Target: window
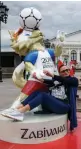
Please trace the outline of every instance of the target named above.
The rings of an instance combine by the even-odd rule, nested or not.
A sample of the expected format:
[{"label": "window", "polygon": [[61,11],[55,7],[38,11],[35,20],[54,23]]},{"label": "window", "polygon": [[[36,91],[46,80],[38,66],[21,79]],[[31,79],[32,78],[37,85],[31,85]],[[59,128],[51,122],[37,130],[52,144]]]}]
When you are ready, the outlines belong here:
[{"label": "window", "polygon": [[77,62],[77,52],[73,50],[72,52],[71,50],[71,60],[76,60]]},{"label": "window", "polygon": [[80,53],[80,62],[81,60],[81,51]]},{"label": "window", "polygon": [[2,67],[14,67],[14,56],[7,56],[5,55],[1,57],[1,61]]}]

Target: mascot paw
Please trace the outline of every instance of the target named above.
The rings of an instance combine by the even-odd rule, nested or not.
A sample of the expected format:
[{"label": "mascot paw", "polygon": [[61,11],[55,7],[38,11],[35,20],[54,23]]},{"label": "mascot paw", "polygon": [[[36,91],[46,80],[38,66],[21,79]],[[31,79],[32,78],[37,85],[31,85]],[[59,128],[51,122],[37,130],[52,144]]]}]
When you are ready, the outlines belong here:
[{"label": "mascot paw", "polygon": [[41,80],[45,75],[43,72],[44,71],[36,70],[32,72],[32,76],[33,78]]},{"label": "mascot paw", "polygon": [[42,79],[45,74],[42,72],[34,72],[33,75],[34,78],[38,79]]},{"label": "mascot paw", "polygon": [[39,72],[34,72],[33,74],[33,78],[40,80],[47,79],[51,79],[53,75],[46,71],[42,72],[43,71],[37,71]]}]

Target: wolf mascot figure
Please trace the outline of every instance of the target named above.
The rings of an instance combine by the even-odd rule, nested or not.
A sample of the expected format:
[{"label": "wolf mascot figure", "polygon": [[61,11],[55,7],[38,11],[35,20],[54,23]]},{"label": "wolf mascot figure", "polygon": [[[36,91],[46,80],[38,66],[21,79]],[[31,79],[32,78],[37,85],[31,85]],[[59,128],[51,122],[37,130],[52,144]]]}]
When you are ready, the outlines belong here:
[{"label": "wolf mascot figure", "polygon": [[[21,56],[24,56],[24,60],[20,65],[16,67],[13,73],[12,80],[13,78],[13,81],[17,87],[21,88],[21,92],[19,96],[15,102],[12,105],[9,109],[2,111],[3,115],[13,108],[16,108],[20,103],[22,101],[33,92],[37,90],[40,90],[47,91],[48,88],[47,88],[46,84],[45,84],[40,81],[38,81],[38,79],[47,78],[43,72],[45,70],[47,70],[53,74],[55,69],[54,60],[55,62],[55,56],[60,56],[60,55],[62,51],[62,46],[61,42],[63,41],[63,35],[61,34],[57,37],[58,39],[58,41],[56,45],[55,49],[49,48],[46,49],[44,45],[44,41],[42,32],[36,27],[34,29],[30,30],[24,28],[20,28],[17,32],[9,31],[11,38],[11,42],[12,40],[11,46],[15,51],[15,52]],[[30,73],[30,75],[27,82],[24,78],[23,74],[24,70]],[[32,22],[33,24],[33,21]]]}]

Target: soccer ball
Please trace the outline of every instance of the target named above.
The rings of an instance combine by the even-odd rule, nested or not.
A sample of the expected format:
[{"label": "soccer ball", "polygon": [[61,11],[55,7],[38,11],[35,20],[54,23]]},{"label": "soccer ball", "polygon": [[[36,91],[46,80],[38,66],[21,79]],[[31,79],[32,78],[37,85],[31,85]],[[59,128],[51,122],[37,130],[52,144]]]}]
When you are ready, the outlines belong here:
[{"label": "soccer ball", "polygon": [[19,21],[20,25],[24,30],[28,30],[31,31],[39,27],[40,25],[41,19],[42,21],[42,16],[40,12],[35,8],[31,8],[33,7],[29,8],[25,8],[21,11]]}]

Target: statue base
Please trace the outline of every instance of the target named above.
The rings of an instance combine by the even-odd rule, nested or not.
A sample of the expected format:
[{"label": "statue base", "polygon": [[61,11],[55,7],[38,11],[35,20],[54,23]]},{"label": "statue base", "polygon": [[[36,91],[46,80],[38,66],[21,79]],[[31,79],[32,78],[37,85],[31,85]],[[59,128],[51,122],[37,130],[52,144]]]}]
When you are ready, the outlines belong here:
[{"label": "statue base", "polygon": [[25,114],[25,117],[23,122],[14,121],[8,118],[4,117],[1,114],[0,117],[0,139],[7,142],[21,144],[38,144],[52,141],[57,140],[63,137],[67,134],[67,114],[65,115],[46,114],[33,114],[30,112]]}]

